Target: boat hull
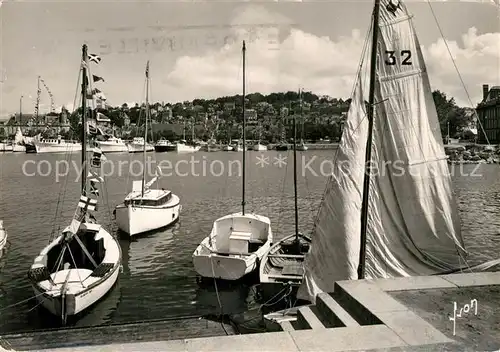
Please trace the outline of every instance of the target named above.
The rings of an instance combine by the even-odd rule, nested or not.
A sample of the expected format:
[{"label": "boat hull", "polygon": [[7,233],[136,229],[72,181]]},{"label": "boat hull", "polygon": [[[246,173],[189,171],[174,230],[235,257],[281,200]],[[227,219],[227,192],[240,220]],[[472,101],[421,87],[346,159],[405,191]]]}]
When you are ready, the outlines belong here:
[{"label": "boat hull", "polygon": [[[265,217],[253,214],[246,214],[236,213],[220,218],[215,221],[210,235],[204,238],[193,254],[192,259],[194,268],[199,275],[206,278],[212,278],[226,280],[238,280],[257,269],[261,259],[269,250],[271,246],[273,238],[269,219]],[[252,243],[257,246],[252,251],[251,247]],[[215,247],[218,242],[219,244],[217,250]],[[231,244],[238,246],[231,248]],[[210,243],[213,242],[214,246]]]},{"label": "boat hull", "polygon": [[120,230],[126,233],[130,236],[140,235],[139,234],[158,229],[168,226],[178,220],[181,210],[180,200],[178,196],[172,194],[172,200],[166,204],[158,207],[148,206],[136,206],[130,205],[126,206],[121,204],[116,207],[116,222]]},{"label": "boat hull", "polygon": [[276,145],[276,150],[279,151],[286,151],[288,150],[288,146],[286,145],[278,145],[277,147]]},{"label": "boat hull", "polygon": [[[246,275],[252,272],[257,268],[259,259],[256,254],[254,254],[247,256],[229,256],[219,255],[215,253],[193,255],[193,264],[196,271],[200,276],[207,278],[212,278],[226,280],[238,280],[242,278]],[[200,245],[197,249],[197,251],[201,251]]]},{"label": "boat hull", "polygon": [[13,145],[13,150],[11,151],[16,152],[26,152],[26,147],[23,145],[15,144],[17,145]]},{"label": "boat hull", "polygon": [[268,150],[267,147],[261,144],[258,144],[253,146],[253,151],[266,151]]},{"label": "boat hull", "polygon": [[[120,270],[119,266],[117,266],[110,272],[111,273],[88,288],[76,294],[68,294],[65,296],[64,309],[66,316],[73,316],[82,312],[96,303],[110,291],[117,281]],[[47,310],[52,314],[58,316],[62,316],[63,312],[63,308],[62,297],[59,295],[55,296],[50,294],[47,294],[45,290],[36,284],[32,284],[33,290],[38,302]]]},{"label": "boat hull", "polygon": [[13,151],[13,149],[12,145],[10,145],[6,143],[0,143],[0,152],[9,152]]},{"label": "boat hull", "polygon": [[194,146],[182,144],[177,144],[176,147],[176,151],[179,153],[191,153],[199,151],[202,148],[199,146]]},{"label": "boat hull", "polygon": [[63,143],[59,144],[53,143],[35,142],[35,147],[36,153],[68,153],[80,151],[83,149],[81,143]]},{"label": "boat hull", "polygon": [[306,145],[302,144],[303,145],[298,145],[296,148],[297,151],[307,151],[308,149],[308,147]]},{"label": "boat hull", "polygon": [[174,151],[176,150],[176,146],[174,145],[156,145],[154,146],[155,152],[165,152]]},{"label": "boat hull", "polygon": [[[139,144],[131,143],[127,145],[127,149],[129,153],[140,153],[144,152],[144,146],[143,144]],[[151,152],[155,150],[155,149],[152,145],[148,144],[146,146],[146,152]]]},{"label": "boat hull", "polygon": [[122,143],[113,143],[99,142],[98,140],[97,144],[100,150],[104,153],[119,153],[128,152],[128,149],[126,144]]}]

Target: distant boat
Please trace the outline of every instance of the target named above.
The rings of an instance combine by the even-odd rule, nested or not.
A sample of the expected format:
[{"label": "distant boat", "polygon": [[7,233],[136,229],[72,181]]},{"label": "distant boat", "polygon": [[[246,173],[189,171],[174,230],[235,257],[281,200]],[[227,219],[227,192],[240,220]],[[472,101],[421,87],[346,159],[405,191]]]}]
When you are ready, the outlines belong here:
[{"label": "distant boat", "polygon": [[288,144],[283,143],[276,145],[276,150],[279,151],[287,151],[288,149]]},{"label": "distant boat", "polygon": [[224,145],[222,149],[224,151],[233,151],[234,149],[235,148],[231,145]]},{"label": "distant boat", "polygon": [[47,139],[35,140],[34,143],[36,153],[68,153],[80,151],[82,150],[82,145],[79,141],[68,140],[62,139],[60,135],[55,139]]},{"label": "distant boat", "polygon": [[242,145],[241,144],[237,144],[233,146],[233,151],[238,152],[242,152],[244,149]]},{"label": "distant boat", "polygon": [[253,151],[266,151],[268,150],[267,146],[266,146],[262,144],[258,143],[256,144],[252,147]]},{"label": "distant boat", "polygon": [[125,142],[120,138],[119,138],[112,136],[107,136],[105,141],[96,141],[96,143],[100,150],[104,153],[111,153],[126,152],[129,150]]},{"label": "distant boat", "polygon": [[[224,216],[214,221],[212,229],[209,235],[203,239],[192,255],[193,264],[196,271],[201,277],[229,280],[237,280],[257,269],[261,258],[269,249],[273,240],[270,219],[264,216],[251,213],[245,213],[245,183],[243,185],[242,212]],[[242,111],[245,112],[245,42],[243,41],[242,53],[243,57],[243,86]],[[243,112],[243,146],[245,146],[245,117]],[[243,183],[245,180],[245,163],[243,163]],[[245,158],[246,151],[243,151],[243,158]]]},{"label": "distant boat", "polygon": [[0,142],[0,152],[12,152],[13,150],[12,144],[11,144],[7,142]]},{"label": "distant boat", "polygon": [[308,149],[308,148],[305,144],[303,140],[302,139],[298,145],[297,144],[296,150],[301,151],[307,151]]},{"label": "distant boat", "polygon": [[3,225],[3,220],[0,220],[0,252],[2,251],[5,246],[7,242],[7,237],[8,237],[7,233],[4,228]]},{"label": "distant boat", "polygon": [[146,140],[142,137],[135,137],[132,142],[127,145],[128,151],[130,153],[142,153],[144,150],[144,145],[146,144],[145,149],[146,147],[146,152],[150,152],[155,150],[154,146],[146,142],[147,143],[143,142]]},{"label": "distant boat", "polygon": [[201,146],[197,145],[189,144],[184,140],[181,141],[176,143],[176,151],[179,153],[191,153],[199,151],[201,148]]},{"label": "distant boat", "polygon": [[[133,181],[132,190],[125,198],[123,203],[116,206],[115,210],[116,222],[120,230],[132,236],[165,227],[173,223],[179,218],[181,207],[179,198],[169,190],[150,188],[160,177],[161,170],[157,170],[156,176],[147,183],[145,183],[146,173],[146,167],[143,167],[143,171],[142,180],[137,181]],[[150,120],[149,97],[149,60],[146,67],[146,110],[144,135],[147,136],[148,128],[148,120]],[[146,164],[146,146],[142,144],[143,147],[144,165]]]},{"label": "distant boat", "polygon": [[176,149],[176,144],[172,143],[169,141],[163,138],[161,138],[154,146],[155,151],[158,152],[162,152],[175,151]]}]

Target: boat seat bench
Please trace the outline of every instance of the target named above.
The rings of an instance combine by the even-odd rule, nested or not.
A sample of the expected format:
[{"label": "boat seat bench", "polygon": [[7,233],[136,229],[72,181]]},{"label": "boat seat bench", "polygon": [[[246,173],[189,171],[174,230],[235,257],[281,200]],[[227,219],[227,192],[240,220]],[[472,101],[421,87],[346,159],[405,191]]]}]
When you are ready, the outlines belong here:
[{"label": "boat seat bench", "polygon": [[40,282],[45,281],[50,279],[50,274],[47,267],[43,266],[43,267],[34,268],[29,270],[28,275],[29,280],[33,282]]},{"label": "boat seat bench", "polygon": [[256,244],[264,244],[264,241],[259,239],[251,238],[252,236],[253,235],[249,232],[232,231],[230,235],[229,239],[240,240],[248,241],[249,243]]},{"label": "boat seat bench", "polygon": [[97,267],[95,269],[90,276],[95,277],[104,277],[109,271],[113,269],[114,265],[115,264],[109,263],[102,263]]}]

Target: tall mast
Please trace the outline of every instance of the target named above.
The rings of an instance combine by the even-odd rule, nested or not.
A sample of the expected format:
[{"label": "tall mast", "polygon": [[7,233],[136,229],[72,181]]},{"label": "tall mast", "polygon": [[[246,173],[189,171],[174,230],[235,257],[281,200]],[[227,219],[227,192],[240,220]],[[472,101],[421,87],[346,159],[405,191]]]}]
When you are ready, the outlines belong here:
[{"label": "tall mast", "polygon": [[87,86],[88,82],[87,73],[87,69],[86,64],[88,63],[87,52],[87,46],[85,43],[82,48],[82,63],[83,61],[82,70],[82,129],[81,134],[82,152],[81,159],[82,167],[81,184],[82,194],[86,195],[86,181],[87,175],[86,152],[86,142],[87,137],[86,132],[87,127],[86,114]]},{"label": "tall mast", "polygon": [[372,30],[372,45],[371,49],[369,99],[368,106],[368,111],[367,115],[369,124],[368,129],[368,134],[366,148],[364,175],[363,193],[361,215],[361,242],[358,272],[358,279],[364,279],[365,275],[366,244],[368,209],[368,203],[370,179],[373,132],[374,108],[375,83],[376,69],[376,61],[378,45],[378,41],[380,0],[375,0],[374,6]]},{"label": "tall mast", "polygon": [[20,105],[19,120],[19,126],[21,126],[22,122],[22,105],[23,95],[21,95],[20,98]]},{"label": "tall mast", "polygon": [[245,215],[245,183],[246,179],[245,175],[246,151],[246,138],[245,131],[246,127],[245,106],[245,65],[246,45],[244,40],[242,46],[243,66],[242,73],[243,81],[242,106],[243,128],[242,139],[243,137],[243,143],[242,172],[242,210],[242,214]]},{"label": "tall mast", "polygon": [[[294,161],[293,165],[294,169],[294,196],[295,218],[295,233],[297,244],[298,246],[299,235],[298,216],[298,212],[297,179],[297,174],[296,151],[296,139],[297,135],[296,126],[296,115],[294,112],[293,125],[293,153]],[[300,113],[302,117],[302,105],[301,90],[299,90]]]},{"label": "tall mast", "polygon": [[147,61],[146,69],[145,73],[146,77],[146,105],[145,124],[144,135],[143,156],[143,167],[142,184],[141,197],[145,196],[144,195],[145,187],[146,161],[147,163],[146,156],[147,132],[147,126],[149,115],[149,61]]},{"label": "tall mast", "polygon": [[39,122],[39,113],[40,97],[41,93],[40,84],[40,76],[38,76],[37,83],[37,92],[36,109],[36,122],[37,126]]}]

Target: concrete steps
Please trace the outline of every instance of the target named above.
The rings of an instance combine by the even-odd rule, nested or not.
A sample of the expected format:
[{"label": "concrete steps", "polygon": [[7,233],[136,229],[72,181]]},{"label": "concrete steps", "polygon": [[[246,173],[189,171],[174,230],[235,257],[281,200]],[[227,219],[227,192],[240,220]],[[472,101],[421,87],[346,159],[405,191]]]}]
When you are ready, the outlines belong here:
[{"label": "concrete steps", "polygon": [[377,318],[347,292],[338,286],[333,294],[325,293],[318,294],[315,305],[308,305],[300,307],[297,311],[296,319],[280,322],[279,325],[283,331],[304,330],[310,329],[315,330],[345,327],[358,327],[362,325],[369,325],[382,324]]}]

